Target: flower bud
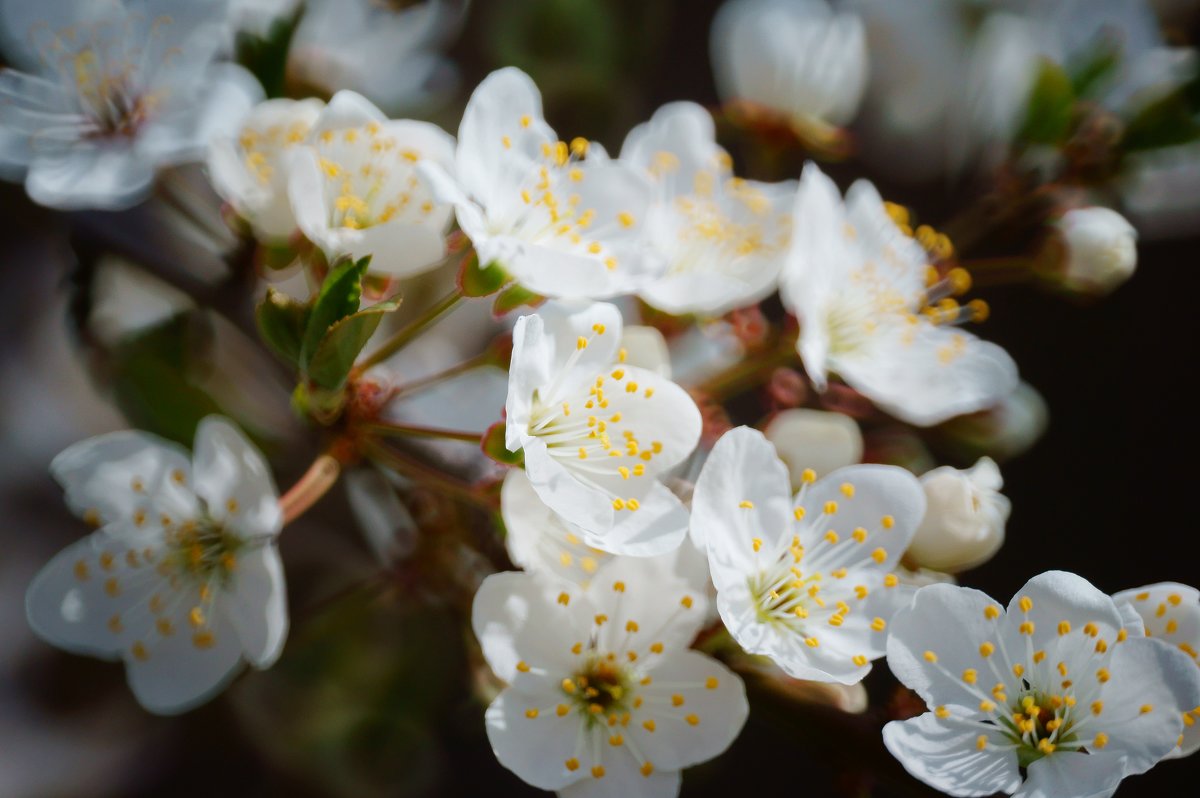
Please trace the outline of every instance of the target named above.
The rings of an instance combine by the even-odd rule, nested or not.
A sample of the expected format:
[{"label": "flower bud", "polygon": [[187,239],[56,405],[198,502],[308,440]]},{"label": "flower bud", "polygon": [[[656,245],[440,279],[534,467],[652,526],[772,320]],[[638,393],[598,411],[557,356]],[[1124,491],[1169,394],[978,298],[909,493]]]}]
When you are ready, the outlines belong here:
[{"label": "flower bud", "polygon": [[794,491],[799,489],[804,469],[812,469],[820,477],[839,468],[861,462],[863,447],[862,433],[852,419],[840,413],[809,409],[789,409],[776,414],[764,432],[788,468]]},{"label": "flower bud", "polygon": [[1045,432],[1049,419],[1049,412],[1045,400],[1032,385],[1022,381],[1013,392],[1000,401],[997,405],[984,411],[960,416],[947,422],[940,427],[939,447],[963,458],[990,456],[1002,463],[1029,450]]},{"label": "flower bud", "polygon": [[1067,250],[1062,275],[1063,282],[1070,289],[1101,294],[1110,292],[1130,277],[1135,270],[1137,258],[1135,229],[1124,217],[1111,209],[1100,207],[1089,207],[1068,211],[1058,223],[1062,238]]},{"label": "flower bud", "polygon": [[926,514],[909,547],[906,558],[918,566],[953,573],[965,570],[983,563],[992,557],[1003,542],[1005,524],[1010,512],[1010,501],[998,491],[1004,484],[999,470],[992,459],[983,457],[970,469],[960,470],[945,466],[934,469],[921,478],[928,504]]}]

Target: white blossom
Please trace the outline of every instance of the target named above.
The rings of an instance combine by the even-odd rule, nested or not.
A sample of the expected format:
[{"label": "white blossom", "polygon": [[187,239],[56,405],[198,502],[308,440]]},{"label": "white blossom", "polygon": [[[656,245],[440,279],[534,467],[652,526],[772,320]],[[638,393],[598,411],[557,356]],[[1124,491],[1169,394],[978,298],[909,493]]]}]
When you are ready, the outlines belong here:
[{"label": "white blossom", "polygon": [[626,355],[619,345],[623,325],[618,309],[606,303],[552,302],[542,307],[537,314],[520,317],[514,329],[506,413],[506,443],[509,451],[523,450],[526,470],[534,490],[588,545],[614,553],[648,557],[677,548],[687,531],[687,511],[679,500],[659,479],[689,456],[698,442],[701,426],[699,410],[684,389],[655,372],[625,363]]},{"label": "white blossom", "polygon": [[719,90],[724,99],[750,101],[783,115],[796,129],[821,131],[848,123],[856,113],[868,81],[868,53],[863,20],[851,13],[835,13],[826,0],[731,0],[723,6],[712,25],[711,50]]},{"label": "white blossom", "polygon": [[732,158],[715,141],[715,129],[711,115],[699,105],[679,101],[661,107],[649,121],[631,129],[621,150],[621,160],[644,171],[655,185],[655,199],[646,219],[645,232],[650,244],[668,266],[664,276],[641,289],[640,296],[649,304],[668,313],[714,316],[755,303],[774,291],[791,224],[790,211],[796,188],[795,181],[772,184],[749,181],[732,175]]},{"label": "white blossom", "polygon": [[938,467],[923,475],[920,480],[927,498],[926,513],[907,551],[906,557],[919,566],[945,572],[954,573],[976,567],[991,558],[1004,542],[1005,526],[1011,508],[1009,500],[999,492],[1003,482],[999,469],[991,458],[983,457],[971,469],[961,470],[948,466]]},{"label": "white blossom", "polygon": [[64,488],[71,511],[100,529],[63,550],[42,569],[28,589],[26,604],[30,625],[43,639],[68,651],[125,662],[132,693],[147,710],[165,714],[180,713],[209,699],[233,679],[243,659],[258,668],[270,667],[281,653],[288,626],[283,570],[274,542],[283,522],[267,463],[238,430],[222,417],[208,417],[199,424],[193,457],[177,445],[143,432],[116,432],[85,441],[66,449],[51,463],[51,471]]},{"label": "white blossom", "polygon": [[273,99],[264,101],[254,108],[236,132],[214,138],[209,149],[207,167],[215,190],[242,217],[248,221],[259,238],[269,242],[285,240],[295,232],[296,223],[287,194],[289,153],[305,142],[324,105],[321,100],[310,98],[303,100]]},{"label": "white blossom", "polygon": [[415,171],[420,162],[432,162],[448,168],[453,155],[454,139],[432,123],[409,120],[389,120],[363,96],[344,90],[336,94],[314,122],[307,145],[290,154],[288,193],[298,227],[332,259],[342,254],[357,258],[372,255],[371,270],[397,277],[407,277],[430,269],[445,257],[445,235],[451,220],[451,207],[437,201]]},{"label": "white blossom", "polygon": [[788,468],[792,490],[798,490],[802,485],[805,471],[810,470],[821,476],[844,467],[859,464],[862,459],[864,444],[862,433],[857,423],[850,417],[840,413],[806,408],[790,408],[777,413],[768,424],[764,433]]},{"label": "white blossom", "polygon": [[725,434],[714,447],[694,488],[691,530],[706,545],[720,615],[730,633],[747,652],[767,656],[794,678],[854,684],[870,672],[870,661],[883,656],[889,618],[911,595],[891,571],[907,547],[924,510],[924,496],[915,477],[901,468],[863,464],[838,470],[818,481],[810,472],[802,489],[793,497],[786,468],[762,433],[742,426]]},{"label": "white blossom", "polygon": [[1069,210],[1058,223],[1058,228],[1067,251],[1062,278],[1067,286],[1075,289],[1101,293],[1110,292],[1132,276],[1137,264],[1136,229],[1116,211],[1098,206]]},{"label": "white blossom", "polygon": [[463,114],[455,159],[456,180],[444,169],[429,163],[421,168],[439,200],[454,204],[459,225],[473,243],[481,264],[499,263],[522,287],[544,296],[603,298],[634,291],[661,274],[665,264],[647,254],[642,235],[652,191],[649,180],[629,165],[606,158],[601,150],[581,138],[561,142],[543,119],[540,94],[529,76],[513,67],[493,72],[475,89]]},{"label": "white blossom", "polygon": [[586,590],[569,583],[523,573],[500,573],[487,578],[475,596],[472,625],[490,668],[508,685],[486,710],[488,738],[500,763],[533,786],[567,796],[675,796],[679,791],[681,769],[716,757],[728,747],[744,724],[749,709],[741,680],[721,663],[687,648],[703,624],[705,599],[650,561],[622,557]]},{"label": "white blossom", "polygon": [[986,314],[986,308],[976,300],[960,307],[950,296],[957,290],[949,277],[929,284],[929,255],[921,244],[904,234],[889,215],[876,189],[861,179],[850,188],[844,205],[836,185],[811,162],[804,169],[796,205],[791,250],[781,281],[781,298],[802,324],[797,346],[807,372],[819,389],[824,389],[830,370],[890,414],[910,423],[927,426],[996,404],[1017,386],[1016,365],[1000,347],[980,340],[955,326]]},{"label": "white blossom", "polygon": [[887,660],[893,673],[927,703],[932,710],[911,720],[890,722],[884,729],[884,743],[911,774],[942,791],[957,796],[982,796],[1004,791],[1025,798],[1091,798],[1111,795],[1123,777],[1142,773],[1172,751],[1183,728],[1182,711],[1200,705],[1200,669],[1181,651],[1141,636],[1140,626],[1131,628],[1113,600],[1076,575],[1054,570],[1030,579],[1005,609],[981,591],[943,584],[918,590],[911,606],[894,616]]},{"label": "white blossom", "polygon": [[0,71],[0,176],[24,180],[28,194],[37,203],[61,209],[123,209],[147,196],[158,168],[202,160],[211,137],[232,131],[263,93],[256,80],[240,66],[213,62],[228,42],[224,3],[213,0],[148,0],[136,3],[117,0],[49,0],[37,3],[7,3],[4,7],[3,27],[26,40],[37,56],[19,70]]},{"label": "white blossom", "polygon": [[[1186,585],[1166,582],[1120,592],[1112,596],[1119,608],[1132,608],[1140,618],[1146,636],[1179,649],[1200,666],[1200,591]],[[1200,750],[1200,705],[1182,708],[1183,730],[1176,749],[1168,757],[1187,756]]]}]

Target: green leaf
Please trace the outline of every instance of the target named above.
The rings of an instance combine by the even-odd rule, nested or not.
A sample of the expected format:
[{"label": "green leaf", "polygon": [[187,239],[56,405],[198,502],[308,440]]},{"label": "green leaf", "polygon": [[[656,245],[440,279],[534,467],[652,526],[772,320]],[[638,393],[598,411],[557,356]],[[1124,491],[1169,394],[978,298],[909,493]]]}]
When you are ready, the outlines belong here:
[{"label": "green leaf", "polygon": [[1114,41],[1104,40],[1091,49],[1084,60],[1071,69],[1071,82],[1075,96],[1082,97],[1086,96],[1109,77],[1120,62],[1121,53],[1118,45]]},{"label": "green leaf", "polygon": [[287,362],[294,366],[298,365],[303,340],[311,311],[311,302],[300,302],[269,287],[266,295],[256,308],[255,316],[260,335],[272,350]]},{"label": "green leaf", "polygon": [[1121,145],[1124,152],[1148,150],[1183,144],[1200,138],[1200,126],[1197,122],[1188,95],[1188,87],[1185,86],[1143,107],[1126,126]]},{"label": "green leaf", "polygon": [[1070,79],[1061,66],[1044,58],[1027,106],[1025,118],[1017,140],[1027,144],[1040,144],[1055,145],[1063,142],[1070,131],[1075,100],[1075,95]]},{"label": "green leaf", "polygon": [[458,285],[464,295],[470,297],[479,297],[491,295],[500,290],[511,278],[499,263],[494,261],[481,267],[476,253],[472,251],[462,259],[458,276]]},{"label": "green leaf", "polygon": [[493,304],[493,315],[501,316],[519,307],[526,306],[535,306],[543,302],[546,298],[516,284],[514,284],[499,294]]},{"label": "green leaf", "polygon": [[305,371],[316,349],[331,326],[357,311],[361,297],[361,284],[370,262],[369,256],[356,261],[346,258],[334,263],[324,281],[312,308],[301,346],[299,361]]},{"label": "green leaf", "polygon": [[508,450],[505,443],[505,436],[506,424],[503,420],[490,426],[483,436],[482,445],[482,450],[488,457],[501,464],[511,466],[521,466],[524,462],[523,450],[519,450],[515,453]]},{"label": "green leaf", "polygon": [[316,348],[309,360],[307,371],[308,378],[319,387],[329,390],[335,390],[341,388],[361,351],[377,328],[384,315],[397,309],[402,300],[398,297],[384,301],[342,319],[331,326]]}]

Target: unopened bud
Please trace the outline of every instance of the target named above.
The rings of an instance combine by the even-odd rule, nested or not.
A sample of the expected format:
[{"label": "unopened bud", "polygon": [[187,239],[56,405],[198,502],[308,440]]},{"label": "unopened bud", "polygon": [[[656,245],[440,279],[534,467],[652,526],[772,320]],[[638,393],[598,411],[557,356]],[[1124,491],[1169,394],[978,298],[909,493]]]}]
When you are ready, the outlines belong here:
[{"label": "unopened bud", "polygon": [[774,445],[780,457],[788,467],[793,489],[799,489],[804,469],[812,469],[821,477],[839,468],[861,462],[863,447],[862,434],[854,420],[840,413],[809,409],[789,409],[776,414],[765,430],[765,435]]},{"label": "unopened bud", "polygon": [[1088,207],[1067,211],[1058,224],[1066,250],[1062,274],[1063,285],[1073,290],[1102,294],[1110,292],[1131,277],[1137,264],[1136,232],[1132,225],[1120,214],[1110,209],[1101,207]]},{"label": "unopened bud", "polygon": [[961,470],[946,466],[937,468],[924,475],[921,480],[927,499],[926,514],[907,552],[906,559],[918,566],[951,573],[955,573],[979,565],[991,558],[1003,543],[1006,522],[1010,512],[1010,501],[999,492],[1003,482],[999,469],[990,458],[981,458],[971,469]]}]

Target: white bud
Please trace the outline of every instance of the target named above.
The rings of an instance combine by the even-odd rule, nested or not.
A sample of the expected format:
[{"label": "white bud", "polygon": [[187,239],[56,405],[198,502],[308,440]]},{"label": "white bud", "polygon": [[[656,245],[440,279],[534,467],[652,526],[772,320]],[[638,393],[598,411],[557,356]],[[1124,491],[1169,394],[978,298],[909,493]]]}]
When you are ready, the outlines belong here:
[{"label": "white bud", "polygon": [[839,468],[860,463],[863,451],[862,433],[854,420],[841,413],[801,408],[781,411],[771,420],[764,434],[772,443],[788,468],[794,490],[800,489],[802,471],[810,468],[819,476],[823,476]]},{"label": "white bud", "polygon": [[983,457],[971,469],[961,470],[946,466],[933,469],[921,478],[927,501],[926,514],[907,552],[907,559],[921,567],[953,573],[979,565],[991,558],[1003,543],[1006,522],[1010,512],[1010,501],[999,492],[1004,482],[997,466],[990,458]]},{"label": "white bud", "polygon": [[665,338],[656,328],[648,326],[630,325],[623,328],[620,345],[625,351],[625,364],[644,368],[669,379],[671,378],[671,358]]},{"label": "white bud", "polygon": [[1137,261],[1136,230],[1124,217],[1111,209],[1100,207],[1090,207],[1068,211],[1058,223],[1067,252],[1063,276],[1064,282],[1069,288],[1097,293],[1108,293],[1125,281],[1134,273]]},{"label": "white bud", "polygon": [[719,91],[725,100],[746,100],[771,109],[789,118],[797,128],[845,125],[855,115],[866,87],[868,59],[864,27],[861,18],[850,14],[835,14],[824,0],[731,0],[720,10],[711,30],[711,48]]}]

